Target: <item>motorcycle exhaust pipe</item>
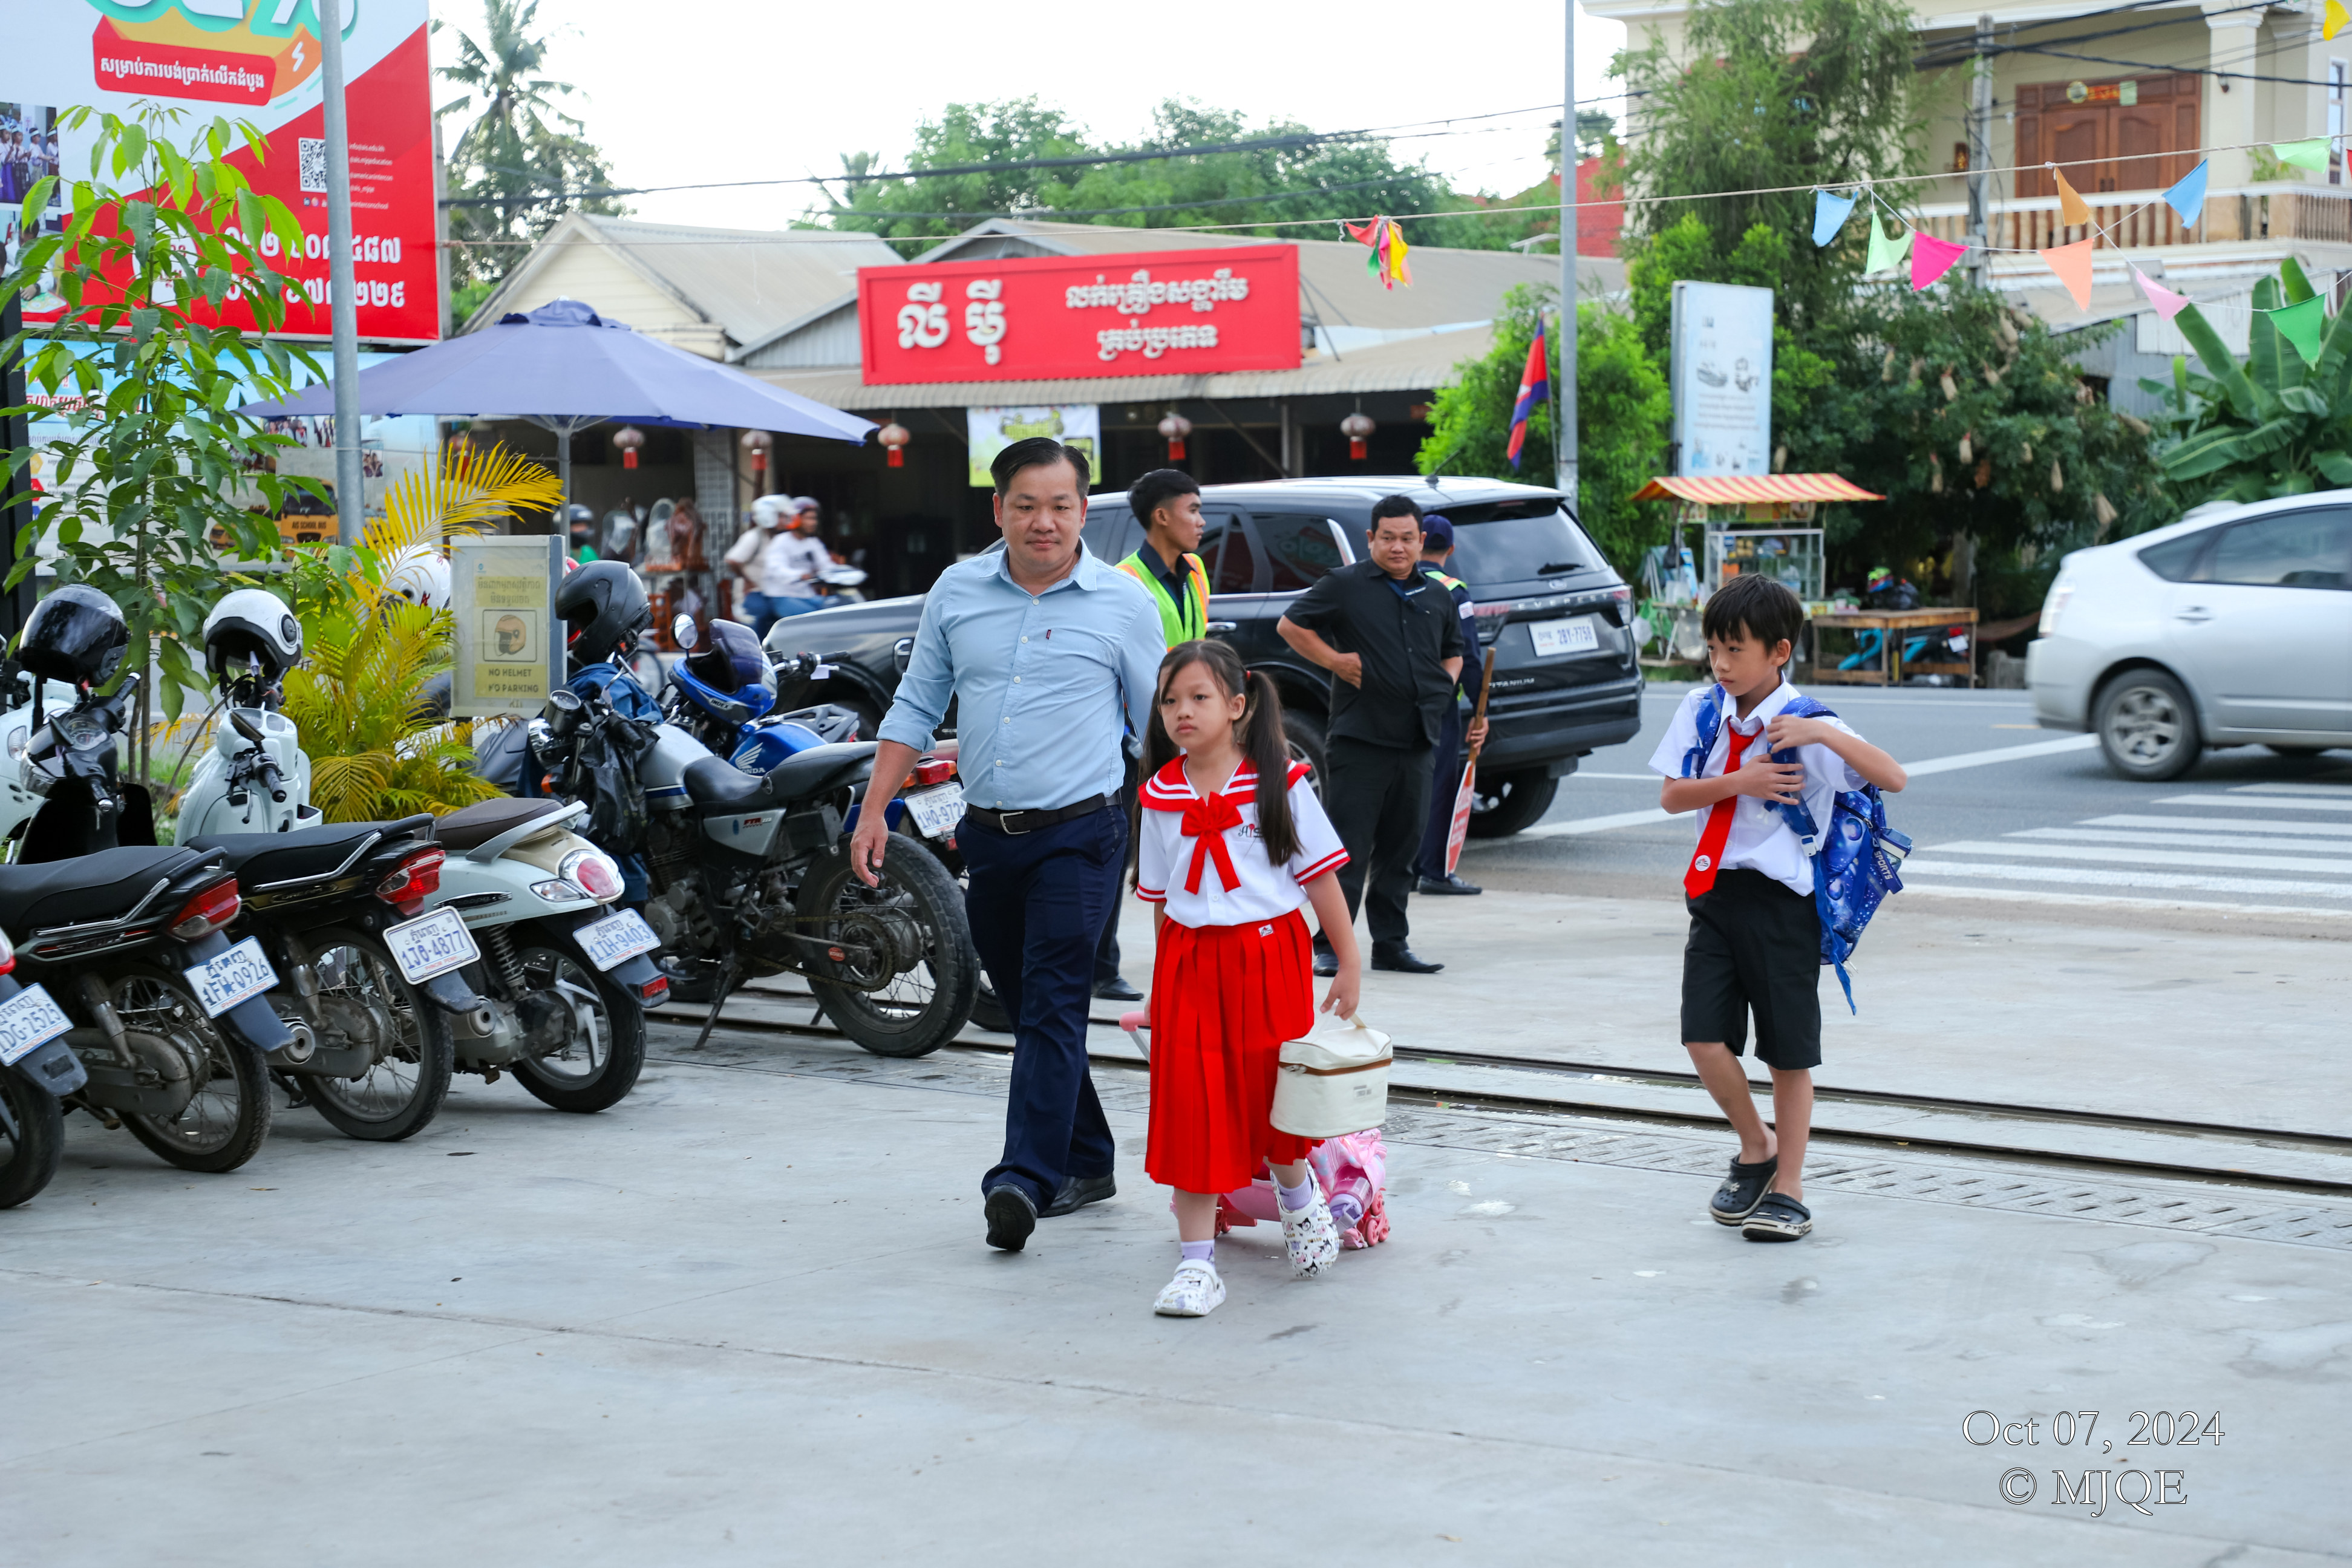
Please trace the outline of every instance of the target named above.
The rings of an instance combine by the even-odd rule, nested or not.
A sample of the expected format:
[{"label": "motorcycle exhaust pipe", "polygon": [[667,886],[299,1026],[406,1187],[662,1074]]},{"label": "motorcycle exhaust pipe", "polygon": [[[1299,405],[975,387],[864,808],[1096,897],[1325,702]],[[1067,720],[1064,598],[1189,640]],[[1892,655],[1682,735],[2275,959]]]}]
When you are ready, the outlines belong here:
[{"label": "motorcycle exhaust pipe", "polygon": [[285,1045],[265,1055],[265,1061],[273,1068],[294,1068],[308,1063],[317,1052],[316,1037],[307,1023],[296,1020],[282,1020],[292,1037]]},{"label": "motorcycle exhaust pipe", "polygon": [[457,1012],[451,1016],[456,1034],[468,1038],[489,1039],[496,1034],[497,1018],[493,1008],[486,1004],[470,1010]]}]

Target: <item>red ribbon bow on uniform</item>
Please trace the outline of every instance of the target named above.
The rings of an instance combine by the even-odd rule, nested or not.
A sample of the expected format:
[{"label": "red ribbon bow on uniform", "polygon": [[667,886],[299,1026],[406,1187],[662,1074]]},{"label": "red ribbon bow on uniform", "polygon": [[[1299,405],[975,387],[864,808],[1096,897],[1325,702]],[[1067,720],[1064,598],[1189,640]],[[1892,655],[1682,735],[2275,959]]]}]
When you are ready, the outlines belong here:
[{"label": "red ribbon bow on uniform", "polygon": [[1222,794],[1191,801],[1183,810],[1181,829],[1183,836],[1196,839],[1186,887],[1187,893],[1199,893],[1204,863],[1213,857],[1228,892],[1238,888],[1240,879],[1232,860],[1224,835],[1227,829],[1243,826],[1239,811],[1232,799]]}]

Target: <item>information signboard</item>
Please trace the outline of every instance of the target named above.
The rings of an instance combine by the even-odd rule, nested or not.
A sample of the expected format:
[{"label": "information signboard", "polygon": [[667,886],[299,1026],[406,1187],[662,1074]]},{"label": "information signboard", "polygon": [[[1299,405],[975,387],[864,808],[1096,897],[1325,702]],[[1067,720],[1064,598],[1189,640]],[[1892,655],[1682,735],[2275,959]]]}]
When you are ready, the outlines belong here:
[{"label": "information signboard", "polygon": [[967,408],[967,436],[970,483],[976,488],[993,488],[991,464],[1011,443],[1034,437],[1050,437],[1085,453],[1092,473],[1098,478],[1103,468],[1099,449],[1099,408],[1095,405],[1067,405],[980,406]]},{"label": "information signboard", "polygon": [[1770,472],[1773,331],[1773,291],[1769,289],[1678,280],[1673,284],[1670,374],[1675,474],[1692,476],[1761,475]]},{"label": "information signboard", "polygon": [[[266,160],[241,146],[230,157],[262,193],[286,201],[303,228],[292,252],[272,233],[260,243],[268,263],[297,281],[283,331],[296,336],[329,334],[326,157],[315,0],[17,0],[5,7],[5,42],[0,45],[0,248],[16,248],[26,197],[43,174],[61,175],[59,192],[34,224],[54,231],[65,220],[63,184],[89,175],[89,127],[76,132],[59,123],[66,110],[84,106],[127,116],[143,100],[179,111],[182,140],[216,115],[252,121],[268,135]],[[427,0],[343,0],[357,333],[363,342],[411,344],[436,340],[439,321]],[[51,288],[25,300],[28,325],[58,320],[66,301]],[[232,298],[222,311],[232,324],[251,328],[250,307]]]},{"label": "information signboard", "polygon": [[562,628],[552,601],[563,576],[564,546],[562,538],[492,536],[452,541],[450,553],[456,659],[451,711],[455,716],[537,715],[565,674]]}]

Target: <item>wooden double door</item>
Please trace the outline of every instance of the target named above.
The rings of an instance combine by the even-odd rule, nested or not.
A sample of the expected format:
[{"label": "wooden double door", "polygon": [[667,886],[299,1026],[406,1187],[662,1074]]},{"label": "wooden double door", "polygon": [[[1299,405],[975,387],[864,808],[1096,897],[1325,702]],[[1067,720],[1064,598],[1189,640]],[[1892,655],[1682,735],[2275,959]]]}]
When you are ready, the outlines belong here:
[{"label": "wooden double door", "polygon": [[2015,96],[2017,163],[2027,166],[2018,176],[2017,191],[2022,196],[2053,196],[2057,190],[2044,163],[2058,163],[2075,190],[2085,193],[2165,189],[2187,174],[2198,161],[2201,134],[2201,77],[2180,74],[2081,81],[2082,101],[2071,98],[2069,81],[2020,86]]}]

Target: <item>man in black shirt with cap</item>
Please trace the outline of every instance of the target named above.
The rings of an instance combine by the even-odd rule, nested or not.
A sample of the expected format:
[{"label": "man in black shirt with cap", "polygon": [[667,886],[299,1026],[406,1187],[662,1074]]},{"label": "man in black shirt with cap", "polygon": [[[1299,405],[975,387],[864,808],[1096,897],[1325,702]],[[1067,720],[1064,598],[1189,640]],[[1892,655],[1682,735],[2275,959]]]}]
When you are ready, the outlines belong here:
[{"label": "man in black shirt with cap", "polygon": [[[1372,509],[1367,559],[1328,574],[1294,602],[1276,627],[1292,649],[1334,675],[1324,789],[1326,807],[1350,856],[1339,873],[1351,911],[1365,904],[1375,969],[1427,974],[1443,967],[1414,956],[1408,944],[1407,902],[1428,806],[1435,742],[1441,731],[1466,651],[1454,605],[1441,586],[1421,573],[1422,511],[1413,500],[1399,495],[1383,498]],[[1318,937],[1317,972],[1336,972],[1327,944]]]}]

